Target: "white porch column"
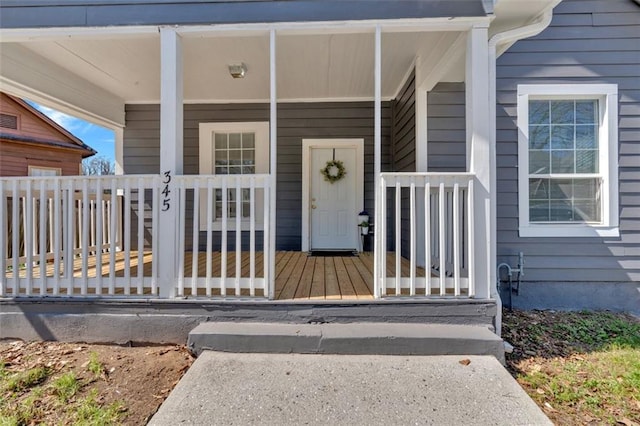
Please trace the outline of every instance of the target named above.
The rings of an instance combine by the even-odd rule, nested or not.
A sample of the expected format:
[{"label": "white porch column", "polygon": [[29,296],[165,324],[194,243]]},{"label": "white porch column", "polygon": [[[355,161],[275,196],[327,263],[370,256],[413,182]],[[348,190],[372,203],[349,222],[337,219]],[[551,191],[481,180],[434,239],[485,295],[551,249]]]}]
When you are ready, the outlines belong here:
[{"label": "white porch column", "polygon": [[154,208],[159,209],[159,229],[157,233],[160,250],[153,253],[153,261],[158,263],[158,284],[160,297],[174,297],[177,277],[178,242],[177,235],[179,220],[179,206],[178,189],[175,183],[175,176],[183,174],[183,71],[181,38],[173,28],[164,27],[160,29],[161,47],[161,93],[160,116],[160,163],[161,187],[159,188],[158,199],[154,200]]},{"label": "white porch column", "polygon": [[375,201],[374,222],[375,227],[374,248],[374,298],[381,298],[381,286],[385,280],[381,276],[381,266],[385,260],[383,256],[386,256],[386,241],[383,241],[381,233],[382,225],[382,220],[387,217],[381,210],[382,206],[381,181],[380,177],[381,167],[381,29],[378,24],[375,28],[375,43],[374,48],[375,52],[374,71],[374,186]]},{"label": "white porch column", "polygon": [[[428,172],[428,92],[429,88],[423,82],[427,80],[426,74],[423,61],[421,57],[417,57],[415,63],[415,80],[416,84],[415,91],[415,172]],[[412,255],[416,260],[417,267],[428,267],[425,264],[425,213],[424,202],[417,202],[415,211],[416,217],[416,253]],[[420,188],[416,188],[416,200],[424,200],[425,192],[424,187]]]},{"label": "white porch column", "polygon": [[113,128],[114,133],[115,151],[115,175],[124,175],[124,130],[122,127]]},{"label": "white porch column", "polygon": [[491,258],[491,247],[494,236],[491,232],[490,219],[492,214],[490,205],[491,181],[492,174],[496,172],[491,169],[491,136],[489,94],[489,69],[488,28],[484,26],[475,26],[468,32],[466,62],[466,127],[467,169],[476,176],[474,187],[474,239],[475,245],[472,249],[474,253],[473,275],[475,283],[475,297],[480,298],[490,298],[490,287],[495,284],[492,280],[494,265]]},{"label": "white porch column", "polygon": [[268,295],[269,299],[275,299],[275,271],[276,245],[275,241],[276,231],[276,206],[277,194],[276,190],[277,178],[277,99],[276,48],[276,31],[272,28],[269,35],[270,39],[270,144],[270,193],[269,236],[269,255],[268,274],[265,270],[265,278],[268,279]]}]

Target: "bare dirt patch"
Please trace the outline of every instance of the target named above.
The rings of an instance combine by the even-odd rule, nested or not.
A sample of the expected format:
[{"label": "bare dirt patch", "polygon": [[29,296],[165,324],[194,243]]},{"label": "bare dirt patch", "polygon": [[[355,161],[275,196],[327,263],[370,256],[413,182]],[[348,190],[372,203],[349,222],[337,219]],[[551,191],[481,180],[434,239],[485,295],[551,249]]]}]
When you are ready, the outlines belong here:
[{"label": "bare dirt patch", "polygon": [[95,345],[75,343],[3,341],[0,345],[0,424],[68,424],[80,422],[92,424],[112,424],[145,425],[192,363],[193,358],[183,346],[157,346],[127,347],[112,345]]}]

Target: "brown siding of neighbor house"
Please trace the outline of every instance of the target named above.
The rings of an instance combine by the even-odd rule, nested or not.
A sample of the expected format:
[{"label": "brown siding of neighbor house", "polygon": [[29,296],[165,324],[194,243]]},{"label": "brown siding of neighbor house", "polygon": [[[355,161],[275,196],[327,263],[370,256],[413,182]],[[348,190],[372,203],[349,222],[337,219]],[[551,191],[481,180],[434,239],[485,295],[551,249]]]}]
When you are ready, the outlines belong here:
[{"label": "brown siding of neighbor house", "polygon": [[61,175],[76,175],[80,174],[80,166],[82,159],[80,151],[57,148],[12,141],[0,140],[0,176],[28,176],[28,170],[29,166],[53,168],[57,168],[61,169]]}]

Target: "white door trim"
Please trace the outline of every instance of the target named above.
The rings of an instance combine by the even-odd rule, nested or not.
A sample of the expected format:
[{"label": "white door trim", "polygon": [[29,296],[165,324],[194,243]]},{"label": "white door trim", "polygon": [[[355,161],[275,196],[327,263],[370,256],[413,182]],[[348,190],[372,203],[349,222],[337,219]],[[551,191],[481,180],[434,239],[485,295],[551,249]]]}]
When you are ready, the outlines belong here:
[{"label": "white door trim", "polygon": [[356,200],[364,207],[364,139],[360,138],[350,139],[341,138],[339,139],[303,139],[302,144],[302,236],[301,247],[303,252],[310,250],[310,219],[309,198],[311,178],[310,162],[312,148],[356,148],[356,170],[353,172],[356,177]]}]

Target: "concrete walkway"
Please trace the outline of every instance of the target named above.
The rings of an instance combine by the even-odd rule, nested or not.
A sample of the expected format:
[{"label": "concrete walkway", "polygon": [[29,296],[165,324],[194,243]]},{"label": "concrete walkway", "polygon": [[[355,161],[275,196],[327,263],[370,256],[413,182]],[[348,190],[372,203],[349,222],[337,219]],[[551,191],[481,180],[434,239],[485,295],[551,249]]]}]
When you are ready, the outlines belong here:
[{"label": "concrete walkway", "polygon": [[[447,425],[552,425],[549,420],[493,356],[408,356],[265,354],[228,353],[205,351],[196,361],[151,420],[149,425],[233,425],[256,424],[283,425],[382,425],[411,424]],[[471,361],[467,366],[459,362],[464,359]]]}]

